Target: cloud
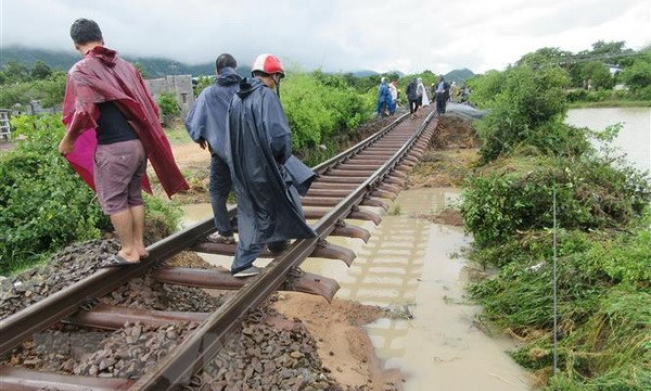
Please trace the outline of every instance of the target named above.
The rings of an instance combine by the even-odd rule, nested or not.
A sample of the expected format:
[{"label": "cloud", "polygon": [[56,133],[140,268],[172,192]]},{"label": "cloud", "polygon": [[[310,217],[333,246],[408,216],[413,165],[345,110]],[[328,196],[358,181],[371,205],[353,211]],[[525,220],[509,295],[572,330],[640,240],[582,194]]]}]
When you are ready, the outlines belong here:
[{"label": "cloud", "polygon": [[320,68],[327,71],[349,71],[363,69],[382,71],[399,70],[406,73],[416,73],[427,69],[439,73],[465,67],[477,72],[503,68],[528,53],[543,47],[554,47],[575,52],[590,49],[590,45],[598,41],[625,41],[628,47],[638,48],[649,43],[651,6],[649,0],[621,0],[617,2],[602,0],[505,0],[498,3],[473,0],[438,4],[430,1],[326,0],[277,0],[271,4],[250,0],[203,1],[199,0],[123,0],[101,1],[69,0],[0,0],[0,46],[19,45],[57,50],[73,50],[68,33],[71,24],[78,16],[96,20],[103,30],[107,46],[133,57],[156,56],[192,64],[212,61],[219,53],[230,52],[242,63],[250,63],[258,53],[272,52],[287,62],[309,69]]}]

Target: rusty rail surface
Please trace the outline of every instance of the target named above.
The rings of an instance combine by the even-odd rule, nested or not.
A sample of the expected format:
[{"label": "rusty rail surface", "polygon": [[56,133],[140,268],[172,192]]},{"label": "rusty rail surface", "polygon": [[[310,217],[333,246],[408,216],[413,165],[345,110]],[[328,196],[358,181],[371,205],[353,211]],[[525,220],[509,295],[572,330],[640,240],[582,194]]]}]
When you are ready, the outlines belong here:
[{"label": "rusty rail surface", "polygon": [[[377,198],[394,199],[406,179],[406,172],[417,163],[432,135],[434,126],[429,126],[434,116],[432,112],[404,142],[408,129],[394,137],[392,132],[410,115],[406,113],[388,126],[360,143],[313,168],[320,175],[303,201],[304,205],[329,207],[327,211],[306,209],[306,218],[320,218],[313,228],[319,237],[313,239],[296,241],[257,276],[243,284],[225,280],[219,289],[239,289],[238,294],[232,297],[212,314],[188,314],[189,318],[204,319],[199,328],[151,371],[135,382],[106,382],[100,386],[109,389],[150,390],[172,390],[185,383],[213,357],[226,342],[227,338],[239,325],[246,312],[262,303],[271,293],[279,288],[292,268],[298,266],[308,257],[328,253],[320,247],[329,246],[325,240],[328,236],[338,234],[368,240],[369,232],[362,229],[345,226],[344,218],[364,218],[379,224],[380,216],[358,209],[361,204],[387,209],[387,205]],[[90,324],[110,315],[110,309],[104,308],[106,315],[78,312],[79,308],[90,301],[116,289],[131,279],[142,275],[161,262],[177,253],[194,245],[215,230],[212,217],[147,247],[150,255],[138,265],[115,269],[103,269],[88,277],[7,318],[0,321],[0,353],[4,354],[28,339],[32,335],[74,315],[69,321],[83,325]],[[175,283],[187,283],[196,286],[208,278],[189,277],[182,271],[177,272],[160,269],[154,272],[157,278]],[[331,300],[339,286],[332,279],[319,293],[317,287],[308,289]],[[6,386],[5,379],[23,375],[23,371],[0,370],[0,385]],[[153,321],[162,322],[175,317],[183,317],[183,313],[149,314]],[[349,265],[355,257],[336,247],[332,252]],[[236,208],[229,208],[231,216],[236,215]],[[429,127],[429,131],[423,141],[423,135]]]}]

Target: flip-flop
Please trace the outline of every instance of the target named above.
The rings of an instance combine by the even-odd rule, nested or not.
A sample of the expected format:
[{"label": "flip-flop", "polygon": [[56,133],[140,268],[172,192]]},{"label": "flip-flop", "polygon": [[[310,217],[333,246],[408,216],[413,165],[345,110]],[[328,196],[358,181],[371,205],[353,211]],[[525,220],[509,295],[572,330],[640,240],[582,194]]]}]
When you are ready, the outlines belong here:
[{"label": "flip-flop", "polygon": [[123,266],[135,265],[141,262],[130,262],[125,258],[118,254],[116,254],[107,259],[98,266],[98,268],[107,268]]}]

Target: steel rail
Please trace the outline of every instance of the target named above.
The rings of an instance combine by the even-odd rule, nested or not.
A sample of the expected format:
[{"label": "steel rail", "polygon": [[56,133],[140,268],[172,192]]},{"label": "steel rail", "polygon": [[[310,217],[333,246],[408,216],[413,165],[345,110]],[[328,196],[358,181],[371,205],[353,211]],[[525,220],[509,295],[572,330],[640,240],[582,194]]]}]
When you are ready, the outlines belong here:
[{"label": "steel rail", "polygon": [[[345,219],[355,206],[362,202],[367,193],[390,172],[415,144],[429,124],[434,114],[433,111],[418,129],[398,151],[373,174],[369,177],[355,190],[313,226],[318,237],[314,239],[296,241],[280,256],[264,269],[262,273],[239,291],[237,295],[231,298],[200,325],[197,331],[179,345],[173,354],[169,355],[151,371],[137,381],[129,390],[145,391],[174,390],[181,385],[189,382],[193,374],[202,369],[219,351],[228,342],[228,338],[238,326],[249,309],[255,308],[280,286],[291,269],[297,266],[314,251],[319,240],[323,240],[335,229],[337,222]],[[340,154],[331,160],[340,162],[346,158]]]}]

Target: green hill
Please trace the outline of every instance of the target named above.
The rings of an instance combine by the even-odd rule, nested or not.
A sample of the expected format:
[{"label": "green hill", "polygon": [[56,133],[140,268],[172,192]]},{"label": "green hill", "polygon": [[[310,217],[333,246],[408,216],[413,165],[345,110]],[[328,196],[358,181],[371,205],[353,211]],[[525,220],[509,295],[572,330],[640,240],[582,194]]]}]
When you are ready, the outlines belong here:
[{"label": "green hill", "polygon": [[[53,69],[66,71],[80,59],[79,55],[73,51],[68,52],[58,51],[59,52],[13,46],[2,48],[2,56],[0,56],[0,67],[3,67],[6,62],[14,60],[25,64],[30,68],[38,61],[42,61]],[[156,77],[161,77],[168,74],[190,74],[196,76],[214,74],[214,63],[211,62],[197,65],[189,65],[177,61],[161,58],[147,58],[124,56],[125,59],[134,63],[140,63],[143,67],[147,76],[151,78]]]},{"label": "green hill", "polygon": [[467,80],[475,76],[475,74],[470,70],[466,68],[461,69],[457,69],[452,71],[448,73],[444,76],[446,81],[450,83],[454,81],[457,84],[463,84]]},{"label": "green hill", "polygon": [[[1,48],[0,69],[7,62],[13,60],[26,64],[30,69],[38,61],[42,61],[53,69],[66,71],[80,59],[79,55],[72,50],[68,51],[52,51],[12,46]],[[154,78],[172,74],[189,74],[194,76],[213,75],[215,71],[213,62],[191,65],[164,58],[123,56],[129,61],[141,64],[146,78]],[[447,81],[461,83],[476,75],[471,71],[465,68],[450,72],[444,76]],[[377,72],[366,70],[359,70],[351,73],[360,78],[378,74]],[[238,73],[244,76],[248,76],[250,72],[247,66],[237,68]],[[401,72],[395,71],[401,77],[405,75]]]}]

